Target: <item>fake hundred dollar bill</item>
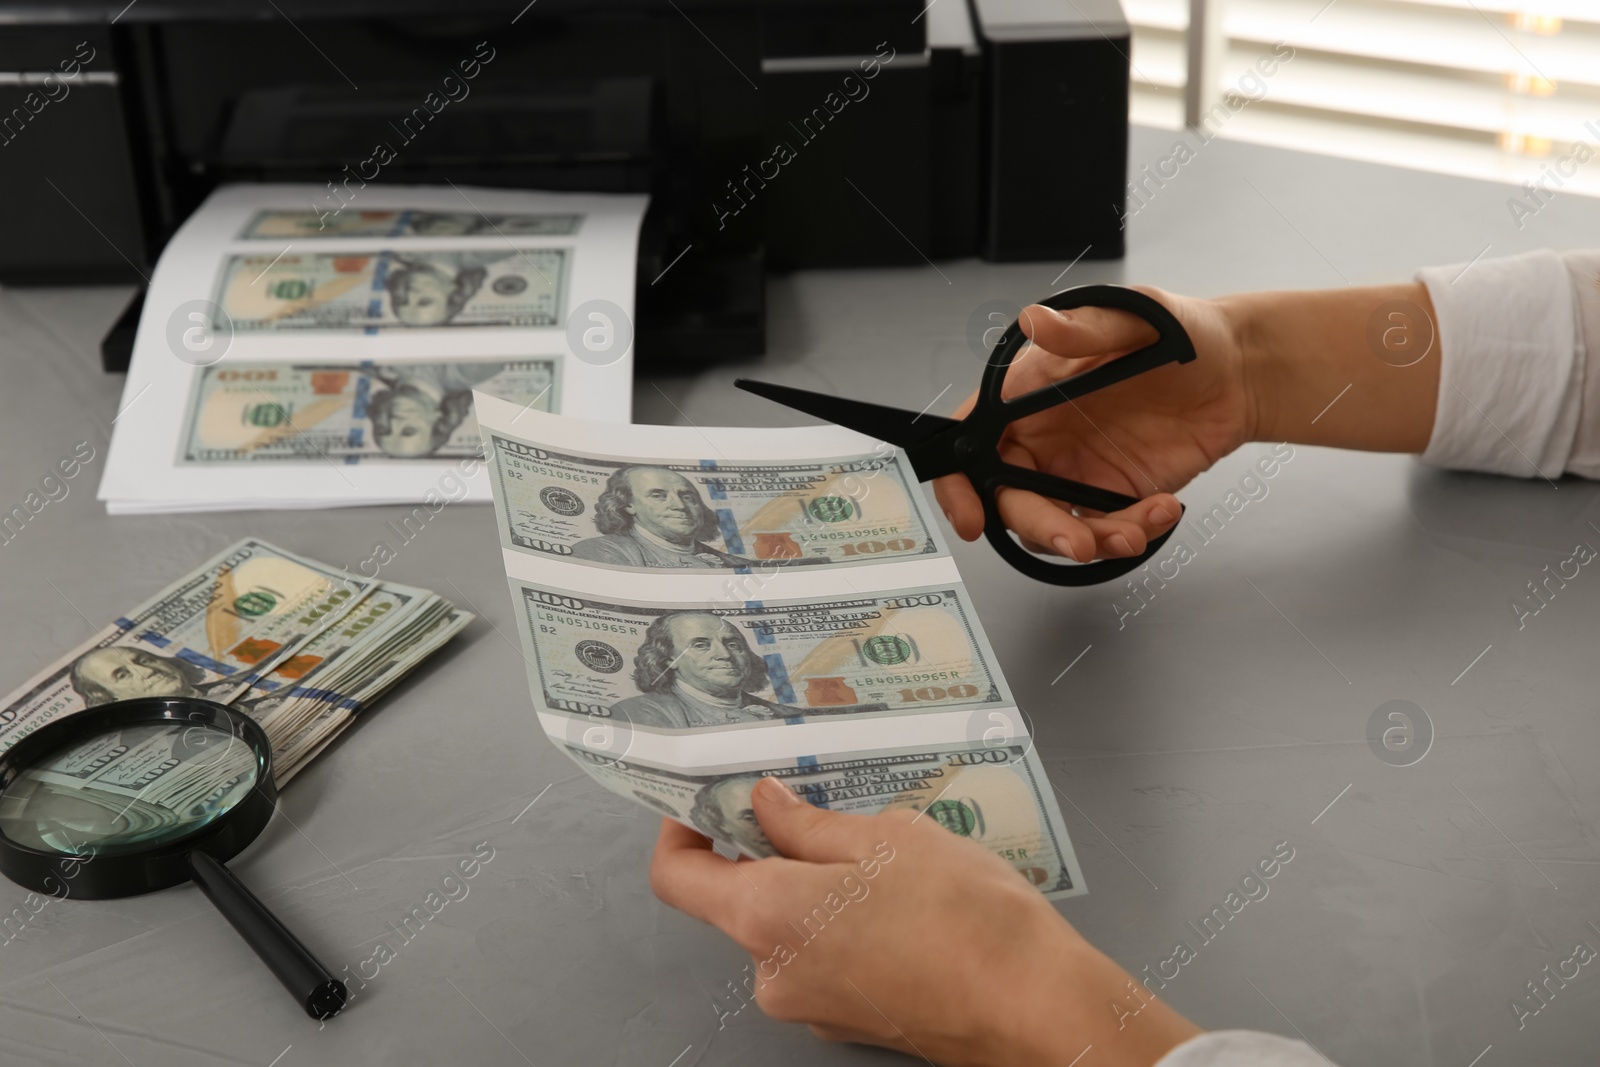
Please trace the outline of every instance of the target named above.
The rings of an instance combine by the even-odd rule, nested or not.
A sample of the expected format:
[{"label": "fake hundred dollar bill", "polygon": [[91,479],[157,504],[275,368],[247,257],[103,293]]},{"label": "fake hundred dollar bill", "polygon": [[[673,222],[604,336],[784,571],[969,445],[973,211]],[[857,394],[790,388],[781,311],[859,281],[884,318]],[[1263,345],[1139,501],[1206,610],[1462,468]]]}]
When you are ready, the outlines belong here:
[{"label": "fake hundred dollar bill", "polygon": [[558,359],[529,359],[476,362],[248,363],[229,361],[201,368],[194,377],[179,462],[185,464],[232,464],[333,461],[359,463],[397,459],[454,459],[483,455],[480,435],[471,411],[473,388],[527,408],[553,412],[558,404]]},{"label": "fake hundred dollar bill", "polygon": [[332,330],[461,326],[540,327],[560,325],[571,252],[566,248],[497,251],[442,250],[231,255],[223,266],[217,301],[238,331]]},{"label": "fake hundred dollar bill", "polygon": [[226,703],[245,691],[329,624],[336,622],[376,585],[262,542],[247,538],[173,584],[34,677],[0,703],[0,749],[45,723],[92,705],[141,696],[195,696]]},{"label": "fake hundred dollar bill", "polygon": [[[140,697],[197,697],[233,706],[256,720],[268,734],[280,783],[317,753],[363,709],[474,618],[427,590],[363,578],[248,538],[189,573],[0,700],[0,751],[53,720],[93,706]],[[234,773],[215,761],[216,745],[185,749],[184,731],[159,731],[134,737],[125,731],[71,757],[50,773],[76,775],[105,794],[146,805],[142,815],[159,819],[161,807],[176,810],[224,787]]]},{"label": "fake hundred dollar bill", "polygon": [[710,769],[657,767],[632,759],[616,761],[574,745],[563,746],[568,755],[598,782],[755,859],[778,854],[753,815],[751,791],[760,778],[775,777],[807,802],[834,811],[869,814],[898,809],[919,812],[955,834],[972,839],[1008,862],[1030,883],[1054,900],[1087,892],[1072,844],[1037,755],[1025,741],[1005,744],[970,744],[929,751],[865,751],[845,758],[797,759],[774,765]]},{"label": "fake hundred dollar bill", "polygon": [[332,741],[364,708],[467,625],[475,617],[426,590],[386,581],[342,620],[310,641],[300,653],[237,700],[235,705],[261,725],[273,747],[275,779],[280,786]]},{"label": "fake hundred dollar bill", "polygon": [[582,216],[578,214],[548,214],[453,212],[413,209],[325,212],[286,210],[263,210],[256,214],[240,237],[246,239],[340,237],[442,237],[473,236],[507,237],[530,236],[570,236],[577,232]]},{"label": "fake hundred dollar bill", "polygon": [[603,601],[511,580],[531,685],[548,710],[658,729],[726,729],[749,724],[880,713],[905,713],[1008,705],[1013,701],[962,587],[915,589],[883,594],[742,605],[642,604]]},{"label": "fake hundred dollar bill", "polygon": [[450,640],[474,619],[474,615],[445,603],[446,611],[404,643],[397,642],[379,655],[363,658],[364,674],[350,684],[347,696],[335,698],[321,689],[309,691],[314,718],[296,720],[304,724],[274,745],[276,782],[281,786],[324,750],[360,711],[374,703],[407,674]]},{"label": "fake hundred dollar bill", "polygon": [[730,569],[738,567],[867,564],[939,553],[925,500],[903,458],[892,451],[839,459],[743,462],[727,458],[611,457],[545,447],[497,429],[485,433],[495,461],[491,473],[502,546],[532,554],[624,569]]},{"label": "fake hundred dollar bill", "polygon": [[236,705],[261,725],[274,745],[298,727],[305,716],[302,706],[345,702],[375,645],[382,645],[412,626],[429,622],[432,616],[447,610],[450,605],[429,591],[386,581],[374,589],[336,623],[322,629],[289,658],[255,681],[249,690],[236,700]]},{"label": "fake hundred dollar bill", "polygon": [[475,403],[488,450],[502,550],[538,722],[552,742],[608,788],[754,857],[772,853],[751,812],[750,789],[761,776],[779,776],[804,799],[828,809],[864,813],[907,807],[990,848],[1051,897],[1086,892],[1066,827],[1018,707],[912,472],[899,452],[842,429],[618,426],[517,409],[480,392]]}]

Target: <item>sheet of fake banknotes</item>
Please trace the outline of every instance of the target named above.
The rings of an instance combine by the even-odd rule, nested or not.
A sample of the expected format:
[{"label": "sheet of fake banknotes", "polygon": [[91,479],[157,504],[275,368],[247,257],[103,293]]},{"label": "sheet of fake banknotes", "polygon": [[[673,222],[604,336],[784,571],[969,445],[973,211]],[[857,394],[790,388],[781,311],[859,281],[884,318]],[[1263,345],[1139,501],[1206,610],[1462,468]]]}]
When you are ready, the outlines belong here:
[{"label": "sheet of fake banknotes", "polygon": [[[90,707],[118,700],[155,696],[199,697],[233,706],[261,724],[272,745],[275,780],[281,787],[378,698],[470,623],[475,616],[424,589],[357,576],[254,539],[244,539],[197,567],[45,668],[0,701],[0,752],[47,723]],[[167,751],[183,747],[182,731],[153,730],[138,739],[112,737],[86,763],[97,768],[92,784],[131,800],[188,796],[184,778],[208,773],[208,752]]]},{"label": "sheet of fake banknotes", "polygon": [[1056,796],[915,475],[900,451],[839,428],[749,429],[609,425],[536,411],[481,392],[476,399],[505,568],[538,721],[555,745],[604,786],[753,857],[773,854],[751,813],[751,788],[761,777],[776,777],[811,803],[844,812],[913,809],[988,847],[1053,899],[1087,891]]},{"label": "sheet of fake banknotes", "polygon": [[231,185],[219,189],[189,218],[165,248],[149,284],[99,493],[111,513],[297,508],[466,499],[488,501],[489,489],[475,467],[480,443],[469,394],[475,388],[524,407],[625,423],[630,417],[633,358],[631,346],[638,231],[647,197],[531,192],[457,187],[323,187],[292,185]]}]

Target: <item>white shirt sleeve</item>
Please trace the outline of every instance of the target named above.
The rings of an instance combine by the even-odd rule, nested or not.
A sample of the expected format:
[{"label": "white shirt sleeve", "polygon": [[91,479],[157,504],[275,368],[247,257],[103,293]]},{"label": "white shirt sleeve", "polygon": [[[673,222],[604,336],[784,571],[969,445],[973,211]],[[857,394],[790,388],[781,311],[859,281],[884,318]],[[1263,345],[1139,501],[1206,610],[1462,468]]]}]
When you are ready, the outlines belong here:
[{"label": "white shirt sleeve", "polygon": [[1422,460],[1440,466],[1522,476],[1556,478],[1564,472],[1600,478],[1600,365],[1600,325],[1600,252],[1557,253],[1541,251],[1513,257],[1427,269],[1417,273],[1433,301],[1442,363],[1434,429]]},{"label": "white shirt sleeve", "polygon": [[1569,252],[1563,257],[1573,281],[1581,334],[1579,360],[1583,367],[1581,413],[1572,453],[1567,462],[1567,472],[1587,478],[1600,478],[1600,251]]},{"label": "white shirt sleeve", "polygon": [[1335,1067],[1330,1062],[1305,1043],[1262,1032],[1236,1030],[1203,1033],[1168,1052],[1154,1067]]}]

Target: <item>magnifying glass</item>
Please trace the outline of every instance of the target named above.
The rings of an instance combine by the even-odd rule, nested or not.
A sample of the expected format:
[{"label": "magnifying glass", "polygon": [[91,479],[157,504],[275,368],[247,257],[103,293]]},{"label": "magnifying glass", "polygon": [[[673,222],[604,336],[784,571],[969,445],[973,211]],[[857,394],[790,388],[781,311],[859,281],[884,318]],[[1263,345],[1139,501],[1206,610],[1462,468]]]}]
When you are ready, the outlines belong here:
[{"label": "magnifying glass", "polygon": [[90,900],[154,892],[192,879],[312,1018],[323,1020],[338,1014],[349,999],[347,990],[223,864],[252,842],[272,817],[276,800],[270,743],[260,726],[243,714],[211,701],[185,698],[141,698],[97,706],[47,724],[0,755],[0,873],[32,891]]}]

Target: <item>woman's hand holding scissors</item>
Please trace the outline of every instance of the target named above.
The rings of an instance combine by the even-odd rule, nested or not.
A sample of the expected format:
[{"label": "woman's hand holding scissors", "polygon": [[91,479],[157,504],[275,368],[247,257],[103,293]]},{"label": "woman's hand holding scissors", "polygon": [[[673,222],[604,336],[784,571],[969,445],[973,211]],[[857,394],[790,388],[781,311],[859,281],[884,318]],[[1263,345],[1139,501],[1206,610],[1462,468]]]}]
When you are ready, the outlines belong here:
[{"label": "woman's hand holding scissors", "polygon": [[[1417,309],[1410,319],[1384,319],[1382,327],[1393,332],[1398,321],[1431,339],[1432,306],[1422,284],[1406,284],[1312,292],[1265,292],[1208,300],[1180,296],[1147,286],[1133,287],[1167,307],[1188,333],[1198,357],[1191,363],[1164,366],[1012,423],[1002,441],[1002,456],[1012,463],[1139,497],[1137,505],[1104,516],[1016,489],[1000,490],[1001,516],[1029,549],[1079,560],[1134,557],[1180,517],[1174,492],[1242,444],[1258,439],[1388,451],[1422,451],[1431,432],[1438,385],[1438,348],[1403,367],[1372,347],[1373,317],[1402,302]],[[1015,359],[1004,382],[1008,399],[1077,375],[1154,342],[1157,332],[1139,317],[1117,310],[1087,306],[1059,312],[1035,304],[1022,310],[1019,320],[1032,345]],[[984,519],[981,502],[965,475],[937,478],[934,492],[958,534],[967,541],[982,536]],[[963,418],[975,404],[975,392],[953,415]]]}]

